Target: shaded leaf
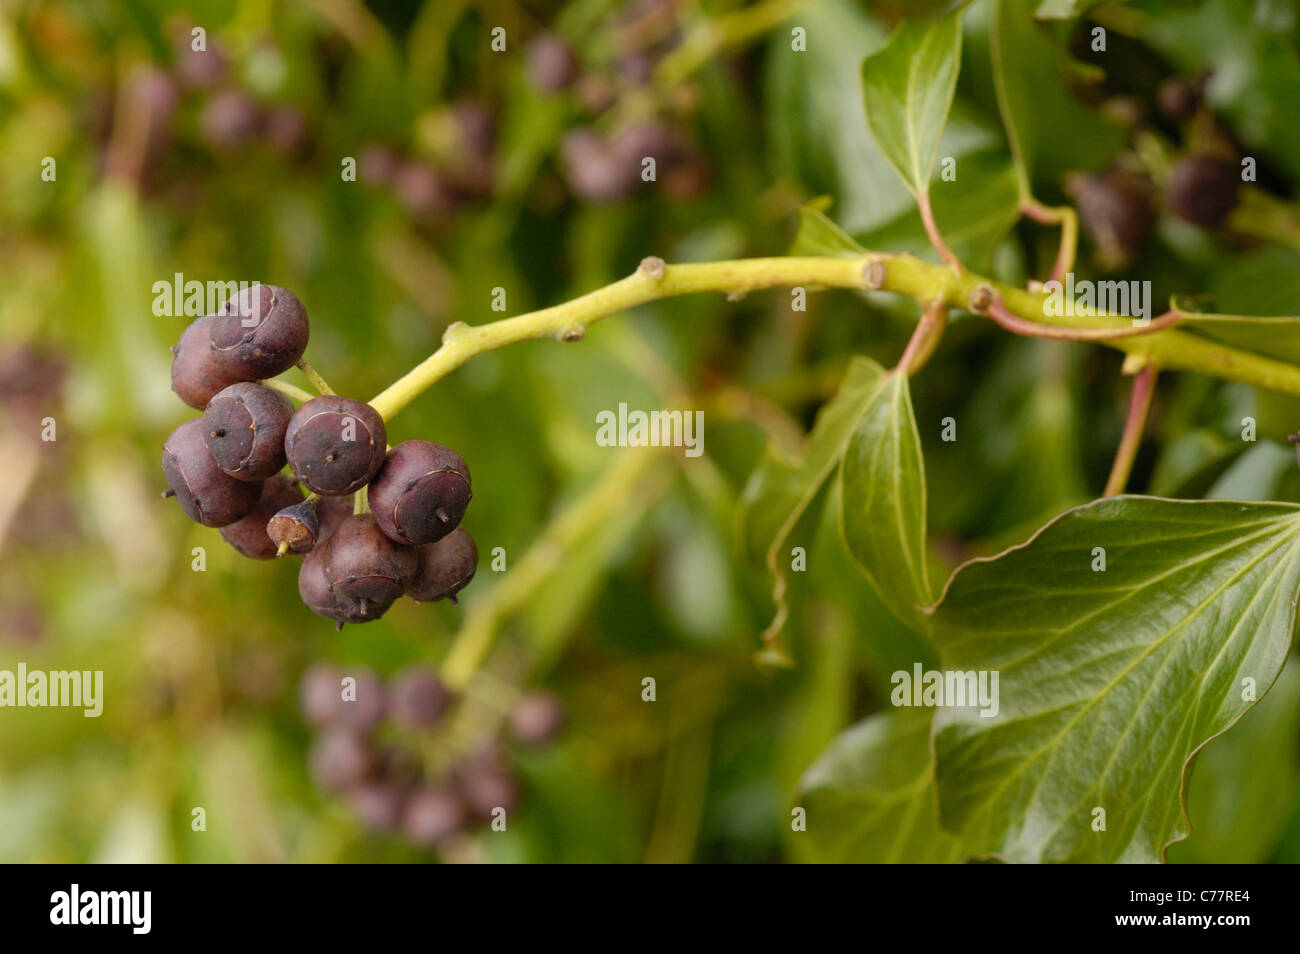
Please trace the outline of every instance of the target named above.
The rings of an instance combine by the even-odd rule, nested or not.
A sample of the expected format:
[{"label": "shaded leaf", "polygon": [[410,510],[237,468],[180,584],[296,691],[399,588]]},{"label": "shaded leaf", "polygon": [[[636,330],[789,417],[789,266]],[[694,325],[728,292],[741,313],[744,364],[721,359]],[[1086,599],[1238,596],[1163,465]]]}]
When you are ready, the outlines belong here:
[{"label": "shaded leaf", "polygon": [[[1065,512],[1025,544],[993,558],[969,563],[955,573],[933,616],[933,632],[946,670],[995,670],[1000,680],[1000,713],[992,719],[964,707],[939,710],[934,726],[942,827],[959,834],[969,851],[1020,861],[1157,862],[1166,846],[1188,832],[1180,798],[1189,760],[1203,744],[1231,726],[1253,703],[1243,700],[1243,680],[1251,679],[1260,694],[1278,677],[1290,645],[1300,578],[1300,507],[1118,496]],[[1096,808],[1105,810],[1106,831],[1093,831]],[[1097,548],[1105,550],[1105,572],[1093,572]]]},{"label": "shaded leaf", "polygon": [[762,459],[746,483],[738,510],[738,522],[742,549],[751,561],[764,563],[774,577],[773,597],[778,607],[777,617],[768,635],[779,631],[786,611],[785,594],[788,557],[785,547],[793,532],[840,461],[852,430],[884,376],[884,368],[865,357],[855,357],[850,363],[838,393],[819,412],[802,459],[790,458],[769,441]]},{"label": "shaded leaf", "polygon": [[906,374],[892,373],[867,404],[855,426],[841,463],[841,526],[847,548],[883,602],[902,620],[915,626],[924,619],[917,608],[930,604],[932,597],[926,561],[926,487],[920,446]]},{"label": "shaded leaf", "polygon": [[928,734],[932,714],[927,710],[903,709],[873,716],[840,734],[801,779],[797,800],[807,811],[807,834],[801,835],[811,860],[824,863],[949,863],[961,859],[960,841],[938,827]]},{"label": "shaded leaf", "polygon": [[799,210],[799,227],[788,254],[792,256],[808,256],[855,257],[865,254],[867,250],[841,229],[826,215],[818,203],[807,203]]}]

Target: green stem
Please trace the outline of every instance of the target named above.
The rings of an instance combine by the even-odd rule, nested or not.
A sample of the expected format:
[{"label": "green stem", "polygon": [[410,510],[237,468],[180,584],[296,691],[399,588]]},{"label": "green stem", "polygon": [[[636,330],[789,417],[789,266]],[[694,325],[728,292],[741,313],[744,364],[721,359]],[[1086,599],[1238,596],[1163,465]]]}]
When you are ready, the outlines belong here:
[{"label": "green stem", "polygon": [[301,359],[297,362],[297,366],[304,374],[321,395],[333,395],[336,393],[316,370],[305,359]]},{"label": "green stem", "polygon": [[314,396],[305,390],[287,382],[277,379],[268,379],[262,382],[268,387],[288,397],[301,403],[312,399]]},{"label": "green stem", "polygon": [[985,302],[998,299],[1007,312],[1037,326],[1098,331],[1108,328],[1130,337],[1110,337],[1101,343],[1169,369],[1187,370],[1300,396],[1300,367],[1255,353],[1240,350],[1179,329],[1171,328],[1134,336],[1131,317],[1081,309],[1078,315],[1047,315],[1045,293],[1000,284],[977,274],[926,263],[911,255],[872,253],[856,257],[788,257],[747,259],[697,264],[666,265],[659,259],[646,259],[634,274],[567,303],[473,327],[457,322],[447,329],[440,348],[369,402],[387,421],[431,385],[475,356],[516,342],[549,336],[568,341],[580,340],[589,324],[637,305],[682,294],[713,292],[736,297],[755,290],[774,287],[811,286],[895,292],[926,304],[941,301],[950,307],[970,309],[973,295]]},{"label": "green stem", "polygon": [[654,82],[661,89],[671,89],[724,49],[739,47],[763,36],[792,17],[798,10],[807,4],[810,0],[763,0],[747,7],[699,23],[689,30],[684,41],[661,60],[655,71]]}]

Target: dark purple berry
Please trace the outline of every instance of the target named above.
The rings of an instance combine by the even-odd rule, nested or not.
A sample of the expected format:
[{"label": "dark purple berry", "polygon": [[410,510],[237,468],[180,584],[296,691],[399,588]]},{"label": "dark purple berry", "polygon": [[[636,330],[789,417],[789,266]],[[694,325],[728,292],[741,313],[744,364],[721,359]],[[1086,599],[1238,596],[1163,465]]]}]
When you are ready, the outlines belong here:
[{"label": "dark purple berry", "polygon": [[620,161],[607,142],[592,130],[578,129],[569,133],[562,144],[561,155],[566,179],[572,192],[581,199],[596,202],[607,202],[627,195],[635,183],[636,171]]},{"label": "dark purple berry", "polygon": [[396,828],[400,823],[405,800],[405,793],[402,787],[385,780],[381,780],[364,784],[349,791],[347,795],[347,801],[365,828],[374,831],[390,831]]},{"label": "dark purple berry", "polygon": [[373,774],[377,766],[377,759],[374,751],[363,736],[349,728],[330,728],[318,738],[309,752],[309,770],[316,783],[325,790],[332,792],[340,792],[367,781]]},{"label": "dark purple berry", "polygon": [[252,510],[261,495],[261,485],[232,478],[220,470],[204,444],[204,426],[201,417],[186,422],[175,429],[164,444],[161,462],[170,488],[164,496],[174,496],[184,512],[191,519],[206,526],[221,527],[235,522]]},{"label": "dark purple berry", "polygon": [[305,671],[300,681],[299,690],[300,709],[306,721],[313,727],[322,728],[334,722],[342,703],[342,674],[336,667],[325,663],[315,663]]},{"label": "dark purple berry", "polygon": [[389,712],[396,721],[412,728],[427,728],[435,725],[452,702],[451,693],[434,672],[422,667],[413,667],[395,676],[390,682],[388,692]]},{"label": "dark purple berry", "polygon": [[258,380],[272,377],[294,366],[302,356],[308,343],[309,325],[305,309],[297,297],[285,289],[271,285],[256,285],[243,290],[224,303],[211,329],[213,351],[221,367],[244,380]]},{"label": "dark purple berry", "polygon": [[352,496],[320,497],[316,502],[316,511],[320,526],[317,542],[323,542],[349,517],[353,515],[354,509],[354,504]]},{"label": "dark purple berry", "polygon": [[315,504],[310,501],[302,501],[279,510],[272,515],[265,527],[265,532],[276,548],[276,556],[284,553],[299,554],[309,552],[320,538],[320,524]]},{"label": "dark purple berry", "polygon": [[1237,171],[1230,164],[1214,159],[1198,156],[1185,156],[1175,163],[1165,187],[1165,202],[1168,209],[1180,218],[1206,229],[1214,229],[1222,225],[1237,203],[1237,193],[1240,181]]},{"label": "dark purple berry", "polygon": [[382,613],[403,593],[407,581],[414,576],[417,563],[416,552],[411,548],[394,542],[379,529],[372,515],[362,514],[347,518],[325,543],[322,568],[324,578],[335,598],[357,604],[360,616],[368,616],[367,603]]},{"label": "dark purple berry", "polygon": [[475,541],[464,528],[458,528],[441,540],[420,546],[417,551],[418,559],[416,573],[407,583],[406,595],[420,603],[447,598],[454,604],[458,592],[469,584],[475,574],[478,556]]},{"label": "dark purple berry", "polygon": [[556,93],[570,86],[577,77],[579,65],[572,47],[564,38],[552,33],[543,33],[535,38],[529,45],[525,54],[529,76],[533,86],[544,93]]},{"label": "dark purple berry", "polygon": [[220,530],[222,538],[243,555],[255,559],[270,559],[276,556],[277,548],[267,531],[268,521],[276,512],[293,503],[302,501],[302,494],[294,480],[287,475],[276,474],[270,477],[262,486],[261,496],[252,510],[244,517]]},{"label": "dark purple berry", "polygon": [[216,463],[225,473],[242,480],[263,480],[279,472],[285,466],[284,436],[294,409],[287,399],[273,389],[256,382],[240,382],[225,389],[214,397],[204,411],[205,442]]},{"label": "dark purple berry", "polygon": [[[298,583],[300,596],[306,606],[316,614],[337,622],[340,629],[344,623],[363,623],[373,621],[382,617],[394,600],[381,601],[368,598],[353,599],[335,591],[325,573],[325,551],[331,536],[307,554],[300,569]],[[381,581],[366,579],[363,583],[368,584],[372,595],[378,590],[387,595],[380,585]]]},{"label": "dark purple berry", "polygon": [[1161,112],[1171,119],[1180,120],[1190,118],[1195,111],[1200,97],[1194,84],[1182,77],[1169,77],[1162,81],[1157,90],[1157,102]]},{"label": "dark purple berry", "polygon": [[1154,212],[1152,206],[1153,187],[1150,179],[1142,173],[1116,165],[1100,173],[1076,175],[1066,184],[1075,197],[1082,226],[1098,247],[1101,259],[1109,265],[1119,264],[1131,258],[1140,248],[1154,224]]},{"label": "dark purple berry", "polygon": [[508,815],[518,806],[520,799],[519,786],[513,775],[502,766],[487,763],[472,766],[460,776],[458,788],[462,799],[471,816],[483,821],[492,820],[496,809],[504,809]]},{"label": "dark purple berry", "polygon": [[181,84],[188,89],[203,89],[215,86],[224,78],[227,70],[226,59],[220,50],[209,43],[206,50],[193,50],[193,38],[189,30],[181,30],[176,37],[176,58],[172,69]]},{"label": "dark purple berry", "polygon": [[203,410],[216,394],[241,380],[221,366],[213,352],[210,333],[212,323],[217,319],[213,316],[205,316],[197,319],[183,331],[176,346],[172,348],[171,382],[173,391],[189,406]]},{"label": "dark purple berry", "polygon": [[452,450],[430,441],[410,440],[398,444],[388,453],[369,490],[370,505],[380,529],[396,541],[409,544],[423,544],[441,539],[458,526],[472,496],[469,471],[462,458]]},{"label": "dark purple berry", "polygon": [[535,692],[526,695],[519,699],[511,710],[509,721],[512,734],[523,744],[533,746],[542,745],[552,740],[563,726],[565,719],[564,708],[557,698],[547,693]]},{"label": "dark purple berry", "polygon": [[273,108],[266,117],[264,135],[267,142],[277,154],[290,159],[299,158],[307,151],[310,144],[310,133],[308,121],[302,111],[296,107],[287,105]]},{"label": "dark purple berry", "polygon": [[417,218],[430,219],[445,213],[452,207],[451,190],[441,174],[429,164],[420,160],[409,160],[401,163],[393,176],[392,186],[395,194],[410,215]]},{"label": "dark purple berry", "polygon": [[386,431],[383,420],[370,405],[353,399],[334,396],[323,396],[305,402],[291,418],[286,432],[285,451],[289,465],[301,483],[310,490],[320,494],[338,496],[353,493],[372,479],[384,463],[386,447]]},{"label": "dark purple berry", "polygon": [[204,140],[214,151],[238,152],[247,147],[260,131],[264,118],[261,108],[243,92],[235,89],[226,89],[216,93],[208,100],[199,117],[199,131]]},{"label": "dark purple berry", "polygon": [[405,805],[402,818],[402,830],[411,841],[421,846],[432,847],[460,830],[466,824],[466,812],[456,792],[450,788],[426,786],[418,789],[411,794]]}]

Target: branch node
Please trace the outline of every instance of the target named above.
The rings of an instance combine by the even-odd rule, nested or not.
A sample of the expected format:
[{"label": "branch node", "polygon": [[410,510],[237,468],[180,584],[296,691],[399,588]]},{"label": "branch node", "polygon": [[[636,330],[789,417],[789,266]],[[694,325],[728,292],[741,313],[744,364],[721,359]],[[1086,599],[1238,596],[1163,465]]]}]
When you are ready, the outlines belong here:
[{"label": "branch node", "polygon": [[864,266],[863,273],[864,286],[870,290],[877,290],[883,288],[888,276],[888,270],[884,262],[878,259],[873,259]]},{"label": "branch node", "polygon": [[748,291],[738,290],[729,292],[726,296],[726,300],[733,303],[741,301],[746,297]]},{"label": "branch node", "polygon": [[650,256],[642,259],[638,267],[638,272],[656,281],[660,280],[664,277],[666,270],[666,263],[662,258],[655,256]]},{"label": "branch node", "polygon": [[993,302],[994,294],[992,287],[984,282],[972,289],[968,303],[969,310],[977,314],[985,314]]},{"label": "branch node", "polygon": [[443,344],[447,343],[467,329],[468,327],[465,322],[457,320],[448,325],[443,334],[442,338]]},{"label": "branch node", "polygon": [[560,342],[574,342],[581,341],[585,336],[585,329],[581,326],[574,326],[562,329],[555,335]]}]

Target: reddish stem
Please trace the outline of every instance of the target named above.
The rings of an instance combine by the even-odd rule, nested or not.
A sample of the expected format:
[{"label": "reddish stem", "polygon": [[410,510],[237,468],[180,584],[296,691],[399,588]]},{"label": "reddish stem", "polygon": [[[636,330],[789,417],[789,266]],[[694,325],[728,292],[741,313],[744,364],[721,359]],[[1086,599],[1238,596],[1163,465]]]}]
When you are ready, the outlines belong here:
[{"label": "reddish stem", "polygon": [[1126,487],[1148,418],[1154,393],[1157,372],[1154,364],[1147,364],[1137,374],[1134,379],[1129,409],[1123,433],[1103,495],[1112,496],[1122,493]]},{"label": "reddish stem", "polygon": [[1147,325],[1128,328],[1073,328],[1049,325],[1023,318],[1010,312],[1000,298],[994,298],[987,309],[987,314],[1003,328],[1019,335],[1062,340],[1083,341],[1101,341],[1145,335],[1163,330],[1177,323],[1182,317],[1179,312],[1172,310],[1150,321]]},{"label": "reddish stem", "polygon": [[939,230],[933,214],[930,198],[927,192],[923,192],[917,195],[917,205],[927,235],[932,245],[938,253],[943,261],[955,271],[961,273],[964,269],[962,263],[945,242]]}]

